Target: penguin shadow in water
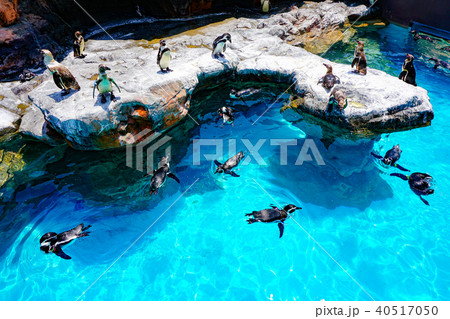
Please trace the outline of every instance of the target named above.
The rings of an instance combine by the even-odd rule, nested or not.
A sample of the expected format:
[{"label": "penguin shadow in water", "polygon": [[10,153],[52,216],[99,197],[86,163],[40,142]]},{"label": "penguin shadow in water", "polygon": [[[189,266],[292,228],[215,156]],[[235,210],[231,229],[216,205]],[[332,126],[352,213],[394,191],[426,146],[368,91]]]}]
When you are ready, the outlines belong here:
[{"label": "penguin shadow in water", "polygon": [[[104,103],[101,102],[101,94],[98,94],[97,97],[96,102],[95,100],[94,106],[101,106],[105,111],[109,111],[109,105],[110,105],[112,101],[111,100],[111,96],[110,94],[106,94],[106,102]],[[116,102],[120,100],[121,98],[118,96],[116,96]]]},{"label": "penguin shadow in water", "polygon": [[61,102],[67,99],[73,95],[74,94],[78,92],[77,90],[71,89],[69,93],[67,94],[62,94],[62,91],[58,92],[55,92],[48,95],[50,97],[57,103]]}]

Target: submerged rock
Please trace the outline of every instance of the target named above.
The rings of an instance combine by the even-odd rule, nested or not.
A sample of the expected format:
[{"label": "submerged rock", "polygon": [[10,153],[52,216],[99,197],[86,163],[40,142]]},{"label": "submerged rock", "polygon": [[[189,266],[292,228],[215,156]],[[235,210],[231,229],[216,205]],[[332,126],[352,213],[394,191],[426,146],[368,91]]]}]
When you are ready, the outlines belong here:
[{"label": "submerged rock", "polygon": [[[381,71],[368,68],[368,74],[364,76],[352,73],[349,65],[333,63],[300,48],[288,44],[279,37],[280,33],[269,26],[260,28],[262,22],[266,23],[270,19],[260,20],[242,18],[227,20],[220,24],[215,24],[165,39],[172,52],[173,61],[169,67],[175,71],[168,73],[160,73],[156,60],[159,38],[152,41],[98,41],[92,40],[87,42],[86,49],[88,56],[83,60],[75,59],[70,55],[61,63],[71,70],[81,87],[81,91],[62,96],[50,77],[30,92],[30,99],[42,112],[35,112],[35,116],[44,116],[34,124],[43,126],[37,128],[30,124],[29,117],[22,126],[21,132],[45,140],[50,137],[42,133],[51,130],[76,149],[97,150],[122,146],[129,142],[137,142],[142,139],[137,134],[146,129],[152,132],[160,132],[174,125],[187,115],[190,95],[195,88],[219,83],[226,80],[237,79],[286,83],[295,94],[304,96],[303,103],[297,105],[297,110],[306,113],[354,133],[375,134],[429,125],[434,113],[425,89],[409,85]],[[330,93],[316,83],[325,73],[324,63],[331,64],[334,74],[341,78],[340,88],[346,93],[349,106],[342,112],[325,113]],[[118,101],[102,103],[97,94],[92,99],[92,88],[97,75],[97,67],[101,62],[112,69],[108,73],[121,87],[122,93],[115,91]],[[232,34],[232,42],[225,53],[226,59],[212,59],[211,54],[212,43],[216,36],[227,32]],[[291,13],[292,19],[284,14],[271,17],[283,28],[287,29],[296,16]]]}]

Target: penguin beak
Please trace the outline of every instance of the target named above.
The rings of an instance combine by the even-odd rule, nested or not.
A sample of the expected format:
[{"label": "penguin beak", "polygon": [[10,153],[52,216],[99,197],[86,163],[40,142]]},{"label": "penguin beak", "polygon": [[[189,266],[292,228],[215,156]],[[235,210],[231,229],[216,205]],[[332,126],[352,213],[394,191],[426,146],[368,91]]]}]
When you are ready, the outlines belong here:
[{"label": "penguin beak", "polygon": [[105,70],[112,70],[110,68],[105,66]]}]

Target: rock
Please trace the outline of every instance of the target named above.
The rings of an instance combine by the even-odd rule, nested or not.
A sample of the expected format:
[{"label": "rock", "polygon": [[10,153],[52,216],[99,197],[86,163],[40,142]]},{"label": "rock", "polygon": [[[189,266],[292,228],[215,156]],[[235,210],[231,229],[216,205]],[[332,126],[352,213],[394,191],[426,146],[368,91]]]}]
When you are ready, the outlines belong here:
[{"label": "rock", "polygon": [[[82,89],[63,97],[50,77],[31,91],[29,96],[45,117],[33,124],[33,119],[40,113],[33,108],[24,116],[21,132],[43,140],[51,138],[50,134],[41,134],[43,126],[55,136],[61,136],[73,148],[87,150],[97,150],[124,146],[129,141],[140,141],[135,136],[144,129],[160,132],[172,127],[187,115],[190,94],[197,88],[214,85],[232,77],[244,80],[279,82],[291,85],[293,92],[304,97],[303,102],[294,109],[345,131],[350,135],[365,136],[429,125],[434,113],[425,89],[412,86],[381,71],[368,68],[368,74],[364,76],[352,73],[349,65],[333,63],[297,47],[287,44],[276,35],[270,35],[271,28],[258,29],[252,19],[240,18],[203,28],[198,33],[190,32],[189,36],[183,35],[167,38],[168,45],[173,49],[174,57],[171,66],[173,72],[162,74],[156,64],[157,46],[149,42],[129,40],[125,41],[88,41],[86,46],[87,58],[83,60],[75,59],[70,55],[61,62],[72,71]],[[330,93],[316,83],[325,73],[324,62],[332,65],[334,73],[341,78],[341,87],[347,95],[350,105],[341,113],[324,114]],[[111,102],[108,96],[107,103],[101,103],[97,94],[92,99],[92,88],[99,63],[104,63],[112,69],[109,73],[121,87],[122,93],[115,92],[118,102]],[[226,60],[212,59],[211,46],[215,36],[231,31],[233,41],[226,52]],[[252,29],[236,28],[251,23]],[[101,60],[102,56],[109,56],[108,62]]]},{"label": "rock", "polygon": [[14,23],[19,20],[19,15],[17,11],[17,0],[3,0],[0,4],[0,27],[5,27],[10,25]]},{"label": "rock", "polygon": [[0,135],[5,135],[3,134],[11,133],[17,130],[19,122],[20,122],[20,116],[9,111],[3,108],[0,108]]}]

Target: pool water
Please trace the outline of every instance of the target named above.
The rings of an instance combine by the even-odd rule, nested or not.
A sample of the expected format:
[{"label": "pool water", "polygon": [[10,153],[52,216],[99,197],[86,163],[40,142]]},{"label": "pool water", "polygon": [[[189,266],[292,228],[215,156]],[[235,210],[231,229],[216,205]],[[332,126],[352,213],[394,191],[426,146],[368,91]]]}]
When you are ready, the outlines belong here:
[{"label": "pool water", "polygon": [[[148,194],[150,180],[141,172],[126,166],[125,151],[79,152],[64,146],[53,148],[17,136],[2,142],[1,148],[16,151],[24,145],[23,154],[27,166],[3,186],[0,216],[0,300],[351,300],[448,300],[450,296],[450,244],[448,202],[446,194],[450,192],[449,166],[450,148],[444,139],[450,128],[450,117],[447,113],[449,73],[434,69],[427,61],[428,54],[439,53],[412,40],[404,28],[391,25],[385,27],[359,29],[357,36],[367,42],[368,65],[398,77],[406,51],[416,57],[417,83],[428,91],[436,115],[430,127],[383,135],[377,139],[346,143],[332,140],[327,150],[321,128],[289,110],[280,114],[280,109],[290,97],[286,93],[258,120],[258,118],[286,87],[250,83],[226,83],[210,91],[196,92],[191,103],[191,114],[201,125],[188,118],[166,133],[172,137],[172,170],[182,182],[168,180],[156,196]],[[255,145],[259,139],[267,139],[258,152],[265,163],[259,163],[247,150],[249,165],[240,165],[239,178],[214,174],[215,166],[202,155],[215,152],[213,147],[202,148],[200,165],[195,165],[194,139],[224,139],[225,148],[221,162],[228,157],[228,141],[236,142],[236,151],[246,150],[243,138]],[[369,154],[371,150],[382,153],[399,143],[403,151],[400,164],[412,170],[431,174],[435,181],[435,194],[426,197],[431,206],[424,205],[403,180],[388,175],[396,169],[380,167]],[[69,261],[39,251],[39,239],[46,231],[63,232],[81,223],[92,224],[90,236],[75,241],[62,249],[73,258]],[[266,208],[271,204],[283,206],[290,203],[303,207],[286,221],[284,235],[280,240],[276,224],[247,224],[245,214]],[[299,167],[294,164],[305,139],[312,140],[324,158],[325,167],[309,160]],[[262,92],[244,102],[228,98],[229,89],[234,86],[260,85]],[[336,44],[324,57],[337,62],[350,63],[353,51],[352,44]],[[214,111],[225,104],[237,110],[234,126],[216,124]],[[298,145],[288,147],[287,165],[280,165],[280,148],[270,145],[269,139],[298,140]]]}]

